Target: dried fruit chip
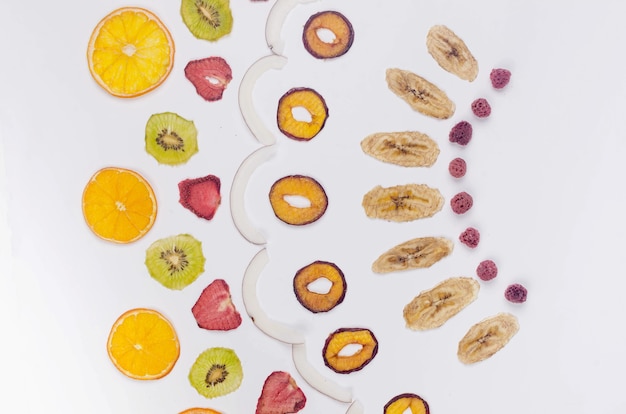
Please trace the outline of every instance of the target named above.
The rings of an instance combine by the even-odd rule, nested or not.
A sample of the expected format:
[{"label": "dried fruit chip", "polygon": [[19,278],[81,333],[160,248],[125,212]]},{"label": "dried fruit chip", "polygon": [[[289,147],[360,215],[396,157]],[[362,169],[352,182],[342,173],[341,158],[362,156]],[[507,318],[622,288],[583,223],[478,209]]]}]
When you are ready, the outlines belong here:
[{"label": "dried fruit chip", "polygon": [[204,271],[205,258],[202,249],[202,243],[189,234],[179,234],[179,235],[163,238],[156,241],[150,245],[146,251],[146,256],[145,263],[151,277],[169,289],[180,290],[186,287],[195,281]]},{"label": "dried fruit chip", "polygon": [[409,240],[394,247],[382,254],[372,265],[372,271],[376,273],[385,273],[420,268],[427,268],[447,256],[452,252],[454,244],[450,240],[440,237],[422,237]]},{"label": "dried fruit chip", "polygon": [[381,161],[407,167],[429,167],[433,165],[437,159],[440,152],[439,148],[436,142],[427,135],[416,131],[406,131],[404,132],[388,132],[376,133],[369,135],[361,141],[361,148],[367,154]]},{"label": "dried fruit chip", "polygon": [[471,248],[475,248],[478,246],[480,239],[480,234],[478,230],[472,227],[469,227],[460,234],[459,238],[460,242],[467,246]]},{"label": "dried fruit chip", "polygon": [[453,197],[450,202],[452,210],[457,214],[463,214],[470,210],[473,205],[473,199],[471,195],[466,192],[460,192]]},{"label": "dried fruit chip", "polygon": [[509,70],[500,68],[496,68],[491,71],[490,76],[490,80],[493,88],[497,89],[501,89],[508,85],[511,76],[511,72]]},{"label": "dried fruit chip", "polygon": [[484,281],[488,281],[494,279],[497,275],[498,270],[496,264],[491,260],[485,260],[480,262],[476,270],[477,275],[480,279]]},{"label": "dried fruit chip", "polygon": [[[297,299],[305,308],[314,313],[329,311],[342,302],[345,296],[347,287],[344,275],[340,268],[334,263],[318,260],[302,268],[297,271],[293,280],[294,291]],[[331,282],[331,288],[325,293],[320,293],[310,290],[310,285],[320,279],[325,279]]]},{"label": "dried fruit chip", "polygon": [[151,309],[138,308],[129,310],[121,315],[112,326],[108,339],[107,346],[108,355],[117,369],[130,378],[142,380],[150,380],[162,378],[172,370],[179,357],[180,349],[179,340],[172,324],[160,313]]},{"label": "dried fruit chip", "polygon": [[[318,92],[310,88],[302,87],[290,89],[280,98],[277,111],[277,119],[278,127],[283,134],[292,139],[302,141],[307,141],[313,138],[322,130],[329,115],[328,108],[324,99]],[[297,119],[294,115],[294,108],[304,108],[308,113],[311,119]]]},{"label": "dried fruit chip", "polygon": [[429,187],[423,184],[408,184],[384,188],[378,185],[363,196],[362,204],[366,215],[371,218],[380,219],[397,222],[405,222],[430,217],[440,211],[443,206],[444,200],[439,190]]},{"label": "dried fruit chip", "polygon": [[507,287],[504,294],[506,299],[510,302],[515,303],[524,303],[527,299],[527,289],[523,285],[515,283],[517,284],[512,284]]},{"label": "dried fruit chip", "polygon": [[466,173],[467,166],[466,165],[466,161],[462,158],[457,157],[451,161],[450,161],[448,169],[451,176],[456,177],[454,178],[459,178],[463,177]]},{"label": "dried fruit chip", "polygon": [[[320,59],[324,59],[335,58],[344,55],[351,48],[354,38],[354,30],[349,20],[342,14],[336,11],[322,11],[311,16],[305,24],[302,37],[305,49],[314,57]],[[329,39],[319,35],[325,31],[330,31],[332,34]]]},{"label": "dried fruit chip", "polygon": [[186,77],[193,85],[200,96],[207,101],[216,101],[221,99],[225,90],[232,79],[232,70],[226,60],[220,57],[214,56],[212,57],[190,61],[186,66],[184,72]]},{"label": "dried fruit chip", "polygon": [[389,400],[389,401],[384,407],[384,414],[403,414],[410,410],[410,414],[429,414],[429,405],[423,398],[413,393],[404,393],[396,396]]},{"label": "dried fruit chip", "polygon": [[139,96],[153,90],[163,83],[172,71],[175,49],[173,40],[168,30],[158,17],[148,10],[136,7],[124,7],[114,11],[102,19],[94,29],[89,41],[87,55],[90,73],[97,83],[110,94],[117,97],[128,98]]},{"label": "dried fruit chip", "polygon": [[255,414],[279,414],[296,413],[305,407],[306,403],[306,396],[293,378],[289,373],[281,371],[275,371],[268,376],[264,383],[261,394],[257,402]]},{"label": "dried fruit chip", "polygon": [[389,89],[406,102],[412,109],[425,115],[440,119],[449,119],[454,113],[455,109],[455,105],[442,90],[435,85],[420,76],[409,71],[395,68],[386,69],[386,79]]},{"label": "dried fruit chip", "polygon": [[449,134],[449,141],[464,146],[468,144],[472,138],[473,130],[472,126],[469,122],[465,121],[461,121],[452,128]]},{"label": "dried fruit chip", "polygon": [[180,10],[183,21],[189,30],[196,38],[206,40],[213,42],[218,40],[232,31],[233,22],[233,18],[229,0],[182,0]]},{"label": "dried fruit chip", "polygon": [[207,398],[214,398],[226,395],[233,392],[239,388],[243,379],[243,372],[241,362],[234,350],[228,348],[218,347],[213,347],[205,350],[198,356],[191,368],[188,377],[191,384],[199,394]]},{"label": "dried fruit chip", "polygon": [[[346,374],[360,370],[370,363],[376,355],[378,351],[378,342],[375,336],[369,329],[361,328],[340,328],[330,334],[326,340],[322,353],[324,359],[325,365],[337,373]],[[349,355],[343,355],[341,351],[349,345],[357,345],[359,348],[356,352]]]},{"label": "dried fruit chip", "polygon": [[90,179],[83,192],[82,199],[82,208],[84,217],[90,229],[99,237],[105,240],[118,243],[129,243],[137,240],[144,236],[153,226],[157,213],[157,203],[155,195],[151,186],[141,175],[134,171],[126,169],[113,167],[107,167],[96,172]]},{"label": "dried fruit chip", "polygon": [[427,47],[428,51],[438,64],[445,70],[455,75],[464,80],[472,82],[478,76],[478,63],[462,39],[457,36],[454,32],[444,25],[436,25],[431,28],[427,35]]},{"label": "dried fruit chip", "polygon": [[179,192],[179,203],[184,207],[192,212],[197,216],[210,221],[214,216],[221,202],[221,196],[220,192],[221,182],[217,176],[212,175],[208,175],[203,177],[192,179],[187,179],[182,181],[178,184]]},{"label": "dried fruit chip", "polygon": [[[326,211],[328,204],[328,199],[324,190],[320,183],[311,177],[300,175],[290,175],[277,180],[272,186],[269,193],[269,199],[273,210],[277,218],[286,223],[292,225],[302,225],[309,224],[318,220]],[[306,205],[300,205],[291,202],[290,197],[302,198],[306,201]]]},{"label": "dried fruit chip", "polygon": [[229,287],[226,281],[222,279],[216,279],[203,290],[200,296],[192,308],[192,312],[199,327],[203,329],[225,331],[235,329],[240,326],[242,322],[242,318],[233,303]]},{"label": "dried fruit chip", "polygon": [[492,356],[506,345],[510,340],[519,330],[519,325],[515,316],[507,313],[501,313],[494,316],[487,318],[471,327],[464,337],[459,341],[457,355],[459,360],[465,364],[471,364],[482,361]]},{"label": "dried fruit chip", "polygon": [[169,112],[165,112],[151,115],[145,127],[145,145],[146,151],[156,159],[159,164],[174,165],[178,165],[186,163],[190,158],[198,152],[197,135],[197,130],[193,121],[186,119],[175,113]]},{"label": "dried fruit chip", "polygon": [[471,105],[472,112],[479,118],[484,118],[488,117],[491,113],[491,106],[485,98],[480,98],[473,101]]},{"label": "dried fruit chip", "polygon": [[195,407],[194,408],[190,408],[183,411],[178,414],[223,414],[220,412],[209,408],[205,408]]},{"label": "dried fruit chip", "polygon": [[457,277],[447,279],[437,285],[431,289],[422,292],[404,307],[403,314],[407,327],[413,330],[425,330],[437,328],[443,325],[444,323],[457,314],[471,303],[477,298],[480,287],[477,281],[468,277]]}]

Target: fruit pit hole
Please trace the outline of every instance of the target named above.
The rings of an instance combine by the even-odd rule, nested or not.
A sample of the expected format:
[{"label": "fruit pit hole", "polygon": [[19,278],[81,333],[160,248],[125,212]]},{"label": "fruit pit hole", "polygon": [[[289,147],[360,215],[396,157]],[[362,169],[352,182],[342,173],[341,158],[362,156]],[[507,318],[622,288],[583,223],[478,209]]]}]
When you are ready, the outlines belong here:
[{"label": "fruit pit hole", "polygon": [[317,37],[323,42],[329,44],[333,44],[337,41],[337,37],[333,31],[327,28],[322,27],[317,29],[316,32]]},{"label": "fruit pit hole", "polygon": [[325,277],[321,277],[316,280],[312,282],[307,285],[307,290],[314,293],[323,294],[328,294],[332,286],[332,282]]},{"label": "fruit pit hole", "polygon": [[213,85],[217,85],[221,84],[221,82],[218,78],[210,76],[206,76],[205,79],[210,83]]},{"label": "fruit pit hole", "polygon": [[292,108],[292,115],[294,119],[301,122],[310,123],[312,122],[312,115],[305,107],[301,106],[296,106]]},{"label": "fruit pit hole", "polygon": [[363,349],[363,345],[355,343],[353,344],[348,344],[345,346],[339,351],[337,355],[340,357],[351,357],[358,354]]},{"label": "fruit pit hole", "polygon": [[291,206],[297,208],[310,208],[311,206],[311,201],[307,198],[303,196],[297,195],[286,195],[282,198]]}]

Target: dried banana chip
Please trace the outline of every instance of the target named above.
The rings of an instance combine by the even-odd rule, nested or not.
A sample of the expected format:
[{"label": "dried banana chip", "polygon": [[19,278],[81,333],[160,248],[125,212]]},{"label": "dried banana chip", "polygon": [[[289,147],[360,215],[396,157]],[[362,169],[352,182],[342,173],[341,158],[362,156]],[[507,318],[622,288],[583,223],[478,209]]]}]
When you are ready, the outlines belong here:
[{"label": "dried banana chip", "polygon": [[451,253],[454,245],[451,240],[441,237],[422,237],[409,240],[394,247],[382,254],[372,265],[372,271],[376,273],[387,273],[418,268],[426,268],[431,266]]},{"label": "dried banana chip", "polygon": [[436,25],[431,28],[427,35],[427,47],[428,51],[438,64],[445,70],[463,79],[471,82],[476,79],[478,72],[478,63],[462,39],[457,36],[454,32],[444,25]]},{"label": "dried banana chip", "polygon": [[389,89],[405,101],[415,110],[425,115],[440,119],[448,119],[455,113],[455,103],[438,87],[420,76],[409,71],[396,68],[390,68],[386,70],[386,79]]},{"label": "dried banana chip", "polygon": [[459,342],[457,355],[459,360],[465,364],[471,364],[482,361],[492,356],[506,345],[509,341],[519,330],[519,325],[517,319],[514,315],[506,313],[499,313],[472,326],[465,336]]},{"label": "dried banana chip", "polygon": [[447,321],[462,310],[477,298],[480,287],[478,282],[472,278],[468,277],[454,277],[443,281],[431,289],[422,292],[404,307],[403,314],[407,327],[413,330],[425,330],[437,328],[441,326]]},{"label": "dried banana chip", "polygon": [[384,188],[378,185],[363,196],[362,205],[368,217],[397,222],[405,222],[423,218],[431,217],[442,209],[444,203],[444,199],[438,189],[435,189],[423,184],[407,184]]},{"label": "dried banana chip", "polygon": [[426,134],[415,131],[406,131],[404,132],[385,132],[375,133],[368,136],[361,141],[361,148],[367,154],[381,161],[407,167],[431,167],[436,161],[440,152],[438,144]]}]

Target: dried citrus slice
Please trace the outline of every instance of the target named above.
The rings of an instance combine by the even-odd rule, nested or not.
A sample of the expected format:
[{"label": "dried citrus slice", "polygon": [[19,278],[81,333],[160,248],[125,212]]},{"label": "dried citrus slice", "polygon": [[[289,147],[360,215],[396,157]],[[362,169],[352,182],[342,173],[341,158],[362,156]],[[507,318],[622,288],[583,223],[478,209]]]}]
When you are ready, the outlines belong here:
[{"label": "dried citrus slice", "polygon": [[113,11],[101,20],[94,29],[89,41],[87,55],[90,72],[98,84],[114,96],[126,98],[138,96],[151,91],[164,82],[172,70],[175,50],[174,43],[170,33],[166,27],[156,15],[146,9],[134,7],[124,7]]},{"label": "dried citrus slice", "polygon": [[112,326],[108,339],[107,346],[108,355],[117,369],[130,378],[142,380],[151,380],[161,378],[170,372],[178,359],[180,352],[179,340],[173,326],[165,317],[155,310],[140,308],[136,308],[123,313]]},{"label": "dried citrus slice", "polygon": [[194,407],[195,408],[190,408],[183,411],[178,414],[221,414],[221,413],[212,409],[208,408],[204,408]]},{"label": "dried citrus slice", "polygon": [[103,239],[118,243],[129,243],[139,239],[149,231],[155,220],[157,212],[157,203],[152,187],[142,176],[135,172],[127,169],[112,167],[107,167],[98,171],[91,177],[84,190],[82,200],[83,215],[88,225],[95,234]]}]

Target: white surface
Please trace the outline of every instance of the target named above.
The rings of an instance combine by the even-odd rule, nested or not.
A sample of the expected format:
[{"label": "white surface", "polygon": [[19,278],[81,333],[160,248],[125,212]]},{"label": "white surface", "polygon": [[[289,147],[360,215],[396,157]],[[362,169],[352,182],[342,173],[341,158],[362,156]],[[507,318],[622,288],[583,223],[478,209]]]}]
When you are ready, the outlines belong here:
[{"label": "white surface", "polygon": [[[428,400],[433,413],[480,412],[485,414],[541,412],[624,413],[626,404],[619,378],[626,368],[622,322],[625,314],[622,235],[626,227],[626,201],[621,188],[626,147],[623,116],[626,111],[623,42],[623,7],[619,1],[461,1],[369,0],[350,2],[324,0],[294,8],[282,31],[288,63],[282,70],[267,72],[254,90],[259,115],[277,135],[278,155],[252,177],[247,195],[253,219],[267,236],[270,260],[259,282],[259,294],[268,314],[306,330],[310,362],[332,380],[350,387],[367,412],[378,412],[396,394],[413,391]],[[172,31],[178,51],[172,76],[155,91],[139,99],[121,100],[108,96],[91,80],[84,57],[91,29],[107,13],[125,2],[36,1],[0,3],[2,65],[0,69],[0,253],[2,257],[0,310],[3,332],[0,348],[5,361],[0,377],[5,390],[0,410],[17,412],[174,413],[192,406],[209,406],[230,414],[253,412],[264,379],[274,370],[290,371],[309,399],[303,413],[344,413],[348,407],[316,392],[298,376],[291,360],[290,346],[267,337],[247,319],[233,332],[213,333],[198,329],[189,311],[202,289],[217,276],[230,282],[236,307],[245,314],[239,287],[248,262],[260,248],[242,239],[230,220],[227,194],[240,162],[259,146],[244,124],[237,105],[237,86],[249,65],[269,53],[264,36],[266,18],[273,2],[232,1],[235,28],[230,36],[213,44],[193,39],[178,14],[178,2],[158,1],[134,3],[156,11]],[[137,169],[155,186],[160,212],[152,232],[134,244],[119,247],[95,238],[83,222],[80,206],[81,189],[95,170],[108,165]],[[156,307],[173,321],[181,338],[181,356],[172,373],[160,381],[136,382],[121,376],[109,362],[104,345],[110,326],[121,312],[136,306]],[[420,291],[451,275],[472,275],[478,261],[491,257],[499,264],[499,278],[482,286],[478,300],[437,331],[418,333],[404,328],[400,309]],[[448,207],[431,219],[401,224],[366,220],[359,203],[363,194],[372,187],[415,181],[439,187],[447,199],[462,189],[474,195],[475,207],[464,217],[453,216]],[[143,263],[145,248],[157,238],[189,231],[203,242],[208,261],[205,274],[183,292],[169,291],[148,277]],[[387,247],[414,236],[434,233],[455,238],[470,224],[481,230],[481,245],[473,252],[458,243],[453,255],[429,269],[381,276],[368,270],[372,260]],[[267,204],[267,191],[274,180],[288,173],[307,173],[318,179],[329,193],[329,209],[319,222],[300,229],[280,224]],[[183,167],[160,166],[144,151],[143,129],[149,115],[170,110],[195,121],[200,133],[200,152]],[[441,158],[430,170],[410,170],[381,163],[362,154],[358,142],[370,132],[418,129],[440,142]],[[312,86],[325,97],[331,114],[323,131],[310,143],[293,142],[279,134],[274,122],[277,98],[293,86]],[[347,275],[348,291],[345,302],[328,314],[313,315],[298,305],[290,286],[294,271],[316,259],[335,261]],[[242,360],[245,378],[239,391],[208,402],[187,384],[187,373],[196,355],[208,346],[234,347]],[[457,114],[449,121],[432,120],[414,112],[386,88],[383,69],[394,66],[413,70],[442,87],[457,102]],[[474,322],[500,311],[510,311],[519,317],[521,331],[500,354],[476,366],[462,366],[455,357],[457,342]],[[348,375],[333,374],[320,359],[324,338],[337,327],[358,325],[372,328],[380,342],[380,353],[364,370]],[[357,33],[352,49],[338,60],[316,61],[301,47],[301,26],[313,12],[336,8],[350,19]],[[446,24],[464,39],[480,63],[479,79],[470,84],[442,71],[425,51],[425,34],[432,24]],[[182,75],[187,61],[218,54],[230,63],[234,77],[221,102],[205,103]],[[177,182],[210,173],[222,178],[223,203],[211,223],[198,219],[178,204]],[[447,143],[447,133],[456,120],[472,119],[468,104],[480,95],[489,98],[494,111],[489,119],[474,122],[474,139],[465,149]],[[487,78],[491,67],[509,67],[514,75],[506,91],[493,91]],[[519,307],[502,299],[505,286],[520,281],[529,288],[529,300]],[[447,175],[447,161],[460,155],[468,161],[468,175],[458,182]]]}]

